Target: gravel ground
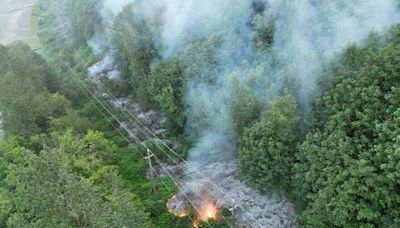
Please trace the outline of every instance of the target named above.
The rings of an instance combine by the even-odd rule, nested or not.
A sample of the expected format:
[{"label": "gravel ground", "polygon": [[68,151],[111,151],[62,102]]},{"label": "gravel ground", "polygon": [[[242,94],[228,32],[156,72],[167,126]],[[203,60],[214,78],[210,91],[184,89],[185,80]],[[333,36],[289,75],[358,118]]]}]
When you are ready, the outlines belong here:
[{"label": "gravel ground", "polygon": [[[232,211],[236,227],[252,227],[289,228],[297,226],[297,217],[294,205],[289,202],[283,197],[274,192],[268,195],[263,195],[258,191],[246,186],[243,180],[239,179],[237,161],[235,160],[229,162],[217,162],[208,164],[199,162],[188,162],[179,166],[169,166],[170,172],[183,183],[178,194],[176,195],[178,200],[187,201],[185,196],[192,195],[202,192],[206,189],[216,202],[219,207],[228,208]],[[168,176],[163,170],[159,170],[160,175]]]}]

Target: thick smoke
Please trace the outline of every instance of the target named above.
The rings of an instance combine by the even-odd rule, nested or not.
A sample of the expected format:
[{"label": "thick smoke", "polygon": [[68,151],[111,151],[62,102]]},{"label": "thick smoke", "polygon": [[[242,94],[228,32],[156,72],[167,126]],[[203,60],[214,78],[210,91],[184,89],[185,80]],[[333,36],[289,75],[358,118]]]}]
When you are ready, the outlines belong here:
[{"label": "thick smoke", "polygon": [[[172,12],[166,19],[163,36],[163,44],[167,54],[172,50],[179,50],[181,45],[186,45],[194,39],[188,34],[195,34],[196,38],[209,36],[213,33],[220,33],[224,38],[221,50],[220,64],[224,68],[221,74],[217,75],[218,79],[216,85],[211,85],[204,83],[192,82],[186,96],[191,115],[188,123],[189,129],[200,128],[201,133],[198,143],[190,152],[190,158],[197,158],[202,155],[216,159],[208,154],[214,151],[218,153],[233,151],[235,147],[235,136],[232,125],[232,121],[226,107],[229,100],[229,78],[232,73],[239,72],[240,79],[244,84],[249,80],[248,76],[250,71],[258,66],[261,70],[255,73],[258,81],[266,85],[261,87],[261,93],[257,88],[253,88],[254,95],[260,95],[262,99],[268,99],[277,88],[267,91],[269,86],[285,76],[295,79],[301,85],[299,97],[300,102],[306,106],[314,93],[316,84],[316,77],[324,64],[328,63],[335,55],[352,42],[361,42],[371,31],[381,31],[400,21],[396,1],[392,0],[377,1],[373,0],[355,1],[347,0],[327,1],[297,0],[293,1],[271,0],[257,3],[265,5],[265,10],[261,15],[255,16],[251,1],[217,1],[199,1],[194,4],[176,4],[171,11],[178,11],[183,12],[175,16]],[[255,21],[259,23],[271,23],[275,25],[272,48],[271,52],[264,57],[260,57],[250,46],[254,35],[248,22]],[[181,15],[190,15],[187,22],[180,21],[178,29],[174,25],[174,21],[187,17]],[[186,9],[181,6],[194,7]],[[274,87],[280,87],[279,83]]]},{"label": "thick smoke", "polygon": [[111,26],[112,28],[113,18],[121,12],[124,7],[130,3],[136,2],[134,0],[103,0],[103,2],[100,14],[102,17],[102,31],[96,31],[92,38],[88,42],[89,47],[92,49],[93,53],[97,55],[108,51],[107,55],[112,55],[111,50],[110,52],[111,46],[111,40],[112,36],[109,35],[112,34]]},{"label": "thick smoke", "polygon": [[[229,101],[233,99],[229,84],[232,78],[236,77],[242,84],[250,88],[254,95],[265,101],[276,95],[276,91],[282,86],[281,79],[287,77],[298,82],[301,87],[297,97],[302,105],[306,106],[312,98],[316,88],[316,78],[323,66],[348,45],[354,42],[360,42],[367,37],[370,32],[379,32],[400,21],[396,0],[338,0],[332,1],[310,0],[158,0],[140,1],[136,0],[133,6],[141,9],[137,11],[149,15],[156,9],[163,8],[161,34],[158,40],[162,58],[168,58],[183,52],[194,42],[206,42],[213,37],[221,42],[215,47],[218,70],[211,70],[204,66],[202,72],[188,72],[193,75],[184,98],[188,111],[188,133],[196,136],[199,142],[190,150],[189,159],[221,157],[221,153],[234,154],[236,139],[232,118],[228,108]],[[257,49],[255,43],[256,29],[265,27],[273,24],[273,41],[268,51]],[[115,1],[106,1],[115,14],[119,12],[126,1],[120,0],[115,6]],[[199,80],[197,76],[204,74],[214,78],[215,82],[210,83]],[[196,56],[186,61],[197,61]],[[201,61],[192,64],[203,65]],[[210,156],[210,152],[219,156]]]},{"label": "thick smoke", "polygon": [[303,100],[308,101],[315,89],[315,80],[322,65],[326,63],[337,53],[351,43],[362,41],[372,31],[380,32],[395,23],[399,22],[399,13],[396,0],[347,0],[325,1],[307,0],[285,1],[274,0],[270,2],[270,9],[276,17],[276,30],[274,42],[273,51],[281,67],[276,71],[279,73],[286,72],[291,75],[295,75],[302,87],[301,94]]},{"label": "thick smoke", "polygon": [[110,12],[114,15],[116,15],[121,12],[124,6],[130,3],[134,2],[134,0],[104,0],[103,16],[108,16],[106,15]]}]

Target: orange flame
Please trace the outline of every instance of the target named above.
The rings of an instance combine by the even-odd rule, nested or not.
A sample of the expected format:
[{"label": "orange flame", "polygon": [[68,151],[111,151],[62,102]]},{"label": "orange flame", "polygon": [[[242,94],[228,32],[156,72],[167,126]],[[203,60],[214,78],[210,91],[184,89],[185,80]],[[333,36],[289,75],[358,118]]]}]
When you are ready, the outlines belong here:
[{"label": "orange flame", "polygon": [[178,217],[185,217],[189,215],[189,212],[186,210],[178,211],[174,211],[174,210],[169,204],[170,201],[176,200],[176,195],[174,195],[167,201],[166,206],[169,212],[169,213],[173,214]]},{"label": "orange flame", "polygon": [[[209,196],[203,196],[202,202],[197,205],[195,205],[195,218],[193,222],[193,226],[194,228],[198,228],[200,221],[207,222],[210,220],[212,220],[219,221],[220,219],[220,209],[218,208],[217,207],[215,202],[211,200]],[[168,211],[178,217],[185,217],[189,215],[189,211],[188,210],[184,210],[178,211],[173,209],[169,203],[170,202],[176,200],[176,195],[173,195],[168,201],[166,204]]]},{"label": "orange flame", "polygon": [[166,206],[169,212],[169,213],[174,214],[173,209],[169,206],[168,202],[171,200],[172,200],[176,199],[176,195],[174,195],[167,201]]},{"label": "orange flame", "polygon": [[220,209],[216,207],[215,203],[210,201],[207,201],[207,202],[200,206],[196,212],[196,217],[193,223],[193,227],[197,228],[200,221],[202,221],[206,222],[210,220],[214,220],[218,221],[220,219],[219,216]]},{"label": "orange flame", "polygon": [[188,212],[184,211],[180,212],[177,214],[177,217],[181,217],[180,218],[188,216]]}]

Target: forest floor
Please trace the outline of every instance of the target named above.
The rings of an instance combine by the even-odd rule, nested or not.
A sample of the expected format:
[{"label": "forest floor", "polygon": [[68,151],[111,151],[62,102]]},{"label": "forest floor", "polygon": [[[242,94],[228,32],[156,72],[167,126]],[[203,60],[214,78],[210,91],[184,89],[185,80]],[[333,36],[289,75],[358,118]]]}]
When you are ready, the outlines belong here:
[{"label": "forest floor", "polygon": [[[233,219],[236,227],[260,227],[283,228],[291,228],[297,226],[297,216],[294,205],[291,203],[280,194],[273,192],[267,195],[263,195],[258,191],[246,186],[245,181],[239,176],[237,160],[211,163],[197,162],[183,162],[173,165],[163,164],[164,167],[156,166],[158,175],[166,178],[172,175],[174,179],[181,183],[176,198],[184,203],[189,200],[183,195],[193,195],[193,192],[198,192],[202,190],[206,190],[216,202],[217,206],[221,208],[227,208],[231,210]],[[169,141],[163,136],[164,130],[162,126],[166,119],[159,112],[152,110],[145,112],[141,111],[139,106],[131,97],[118,98],[114,98],[102,87],[100,79],[104,77],[111,79],[118,77],[118,73],[112,63],[112,58],[106,54],[96,63],[89,67],[87,79],[97,86],[97,94],[106,98],[115,109],[124,112],[128,111],[149,129],[158,137],[149,140],[159,139]],[[130,135],[133,134],[145,141],[146,139],[142,133],[147,130],[130,117],[131,121],[126,121],[120,124],[120,128],[124,128]]]}]

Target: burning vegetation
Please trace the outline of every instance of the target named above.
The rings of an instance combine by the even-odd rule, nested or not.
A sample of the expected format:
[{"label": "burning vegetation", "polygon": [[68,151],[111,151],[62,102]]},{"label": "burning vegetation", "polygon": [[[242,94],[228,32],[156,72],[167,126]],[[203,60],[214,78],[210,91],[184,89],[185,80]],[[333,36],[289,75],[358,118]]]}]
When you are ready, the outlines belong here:
[{"label": "burning vegetation", "polygon": [[184,217],[189,216],[193,211],[195,216],[193,223],[193,227],[197,228],[200,222],[207,222],[211,220],[216,221],[220,221],[221,217],[220,213],[221,209],[217,205],[216,201],[207,193],[197,194],[193,192],[187,193],[181,192],[175,195],[174,195],[167,201],[166,206],[171,214],[173,214],[178,217]]},{"label": "burning vegetation", "polygon": [[171,214],[173,214],[178,217],[185,217],[189,215],[191,209],[189,205],[185,200],[181,200],[177,198],[177,195],[174,195],[167,201],[166,206]]},{"label": "burning vegetation", "polygon": [[195,218],[193,224],[194,227],[198,227],[199,222],[202,221],[207,222],[210,220],[220,221],[220,209],[218,208],[217,207],[215,202],[213,201],[207,200],[201,204],[195,211]]}]

